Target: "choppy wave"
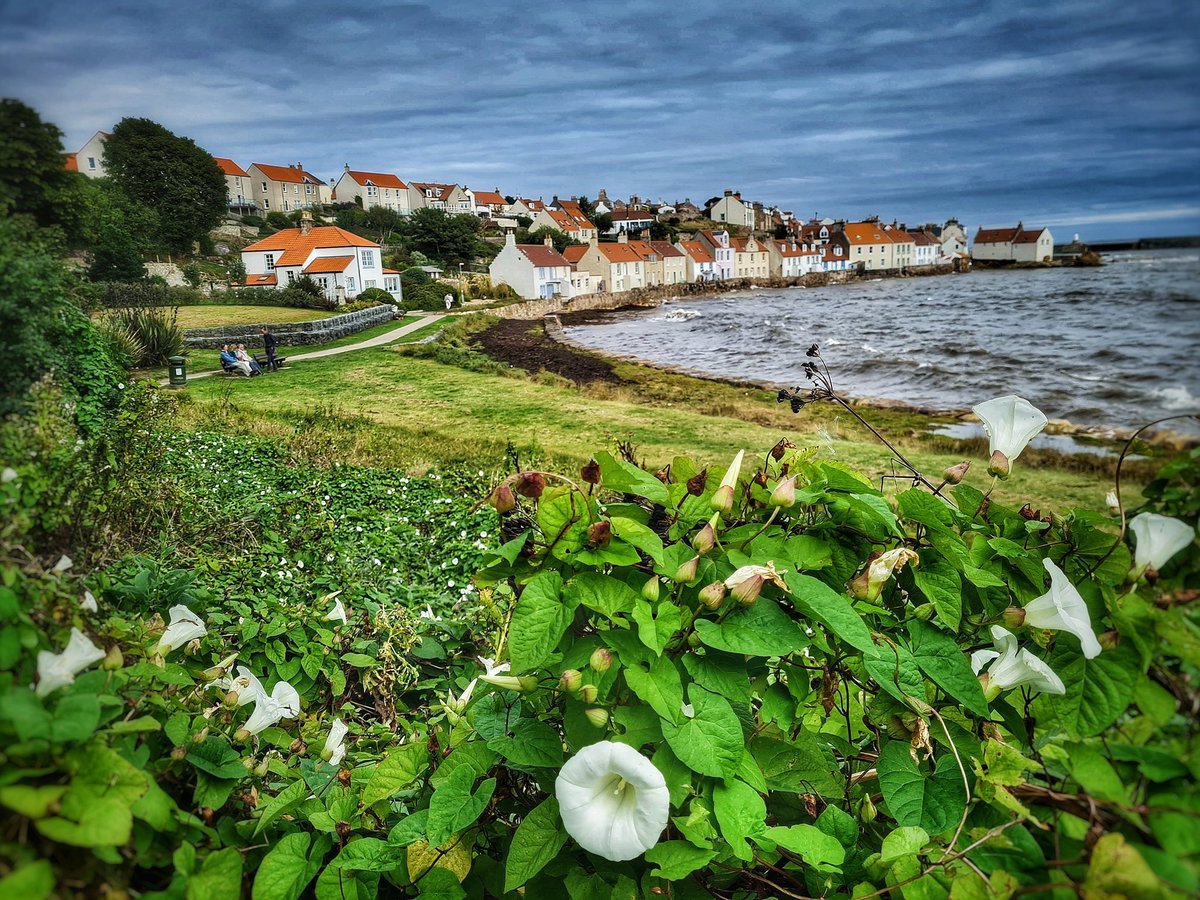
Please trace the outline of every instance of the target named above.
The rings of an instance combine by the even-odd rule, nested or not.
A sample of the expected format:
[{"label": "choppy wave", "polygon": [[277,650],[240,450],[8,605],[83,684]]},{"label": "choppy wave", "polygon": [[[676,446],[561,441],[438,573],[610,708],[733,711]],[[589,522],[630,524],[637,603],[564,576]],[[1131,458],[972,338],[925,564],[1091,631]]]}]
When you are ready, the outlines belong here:
[{"label": "choppy wave", "polygon": [[888,398],[922,406],[966,408],[992,396],[1013,392],[1024,395],[1051,416],[1083,423],[1135,427],[1152,419],[1200,407],[1200,320],[1180,307],[1200,303],[1200,256],[1193,251],[1140,251],[1136,254],[1115,254],[1104,268],[974,272],[970,275],[864,281],[816,288],[742,292],[689,302],[668,312],[614,312],[604,324],[568,327],[570,336],[586,345],[726,377],[783,384],[803,383],[804,351],[818,342],[839,390],[851,396]]}]

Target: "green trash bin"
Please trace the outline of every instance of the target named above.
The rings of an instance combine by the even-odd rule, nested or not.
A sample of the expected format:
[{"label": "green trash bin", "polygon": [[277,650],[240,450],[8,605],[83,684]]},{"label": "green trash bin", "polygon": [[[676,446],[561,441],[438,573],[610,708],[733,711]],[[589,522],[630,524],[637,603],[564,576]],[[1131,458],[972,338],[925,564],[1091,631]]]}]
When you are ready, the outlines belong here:
[{"label": "green trash bin", "polygon": [[181,387],[186,385],[187,376],[186,371],[186,359],[181,356],[173,356],[169,358],[169,383],[171,387]]}]

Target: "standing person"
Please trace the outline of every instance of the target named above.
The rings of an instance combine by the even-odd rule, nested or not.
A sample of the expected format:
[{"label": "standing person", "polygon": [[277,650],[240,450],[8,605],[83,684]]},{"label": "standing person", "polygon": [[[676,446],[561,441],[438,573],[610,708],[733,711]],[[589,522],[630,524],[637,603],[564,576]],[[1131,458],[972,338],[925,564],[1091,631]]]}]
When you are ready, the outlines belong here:
[{"label": "standing person", "polygon": [[452,307],[453,303],[453,296],[450,294],[446,294],[444,297],[444,301],[445,307],[448,313]]},{"label": "standing person", "polygon": [[276,370],[277,366],[275,359],[276,351],[276,338],[265,325],[261,330],[264,348],[268,363],[268,369],[272,371]]}]

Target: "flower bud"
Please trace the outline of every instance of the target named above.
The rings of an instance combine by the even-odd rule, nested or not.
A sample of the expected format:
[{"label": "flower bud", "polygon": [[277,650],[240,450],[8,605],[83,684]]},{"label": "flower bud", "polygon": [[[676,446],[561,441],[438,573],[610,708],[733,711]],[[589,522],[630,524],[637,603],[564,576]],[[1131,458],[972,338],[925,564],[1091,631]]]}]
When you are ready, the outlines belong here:
[{"label": "flower bud", "polygon": [[223,705],[229,708],[233,708],[237,706],[240,698],[240,692],[236,690],[230,690],[225,696],[222,701]]},{"label": "flower bud", "polygon": [[869,824],[877,818],[878,812],[870,797],[869,793],[865,793],[859,806],[858,815],[859,820],[864,824]]},{"label": "flower bud", "polygon": [[688,636],[687,644],[693,649],[701,647],[702,642],[698,633],[693,630]]},{"label": "flower bud", "polygon": [[582,686],[579,691],[579,698],[585,703],[594,703],[598,697],[598,690],[595,685],[589,684]]},{"label": "flower bud", "polygon": [[202,676],[205,681],[213,681],[226,675],[228,671],[236,660],[238,655],[236,652],[221,660],[218,664],[203,671]]},{"label": "flower bud", "polygon": [[1001,616],[1002,623],[1006,629],[1013,630],[1024,625],[1026,616],[1025,609],[1018,607],[1009,607],[1004,610]]},{"label": "flower bud", "polygon": [[253,737],[252,733],[243,727],[238,729],[234,734],[233,739],[238,742],[245,742],[249,740]]},{"label": "flower bud", "polygon": [[715,544],[715,530],[712,522],[710,521],[703,526],[692,538],[692,545],[698,554],[703,555],[709,552]]},{"label": "flower bud", "polygon": [[252,771],[255,776],[261,778],[267,776],[269,769],[269,760],[265,755],[263,759]]},{"label": "flower bud", "polygon": [[1108,491],[1105,498],[1106,504],[1111,515],[1116,516],[1120,514],[1121,505],[1118,497],[1116,491]]},{"label": "flower bud", "polygon": [[606,520],[601,520],[591,524],[587,530],[587,538],[589,546],[601,548],[610,545],[612,535],[610,523]]},{"label": "flower bud", "polygon": [[946,483],[956,485],[962,482],[968,470],[970,465],[969,461],[963,461],[956,465],[946,468],[943,473],[943,478]]},{"label": "flower bud", "polygon": [[654,575],[649,578],[643,585],[641,592],[641,597],[650,603],[654,603],[658,601],[660,596],[660,580],[658,576]]},{"label": "flower bud", "polygon": [[921,621],[929,621],[933,616],[936,610],[933,604],[927,603],[914,608],[912,614],[915,618]]},{"label": "flower bud", "polygon": [[510,486],[506,484],[501,484],[496,487],[487,498],[487,502],[501,515],[508,513],[515,507],[516,503],[515,497]]},{"label": "flower bud", "polygon": [[536,499],[540,497],[545,488],[545,476],[538,472],[524,472],[518,474],[514,488],[517,494],[532,499]]},{"label": "flower bud", "polygon": [[257,764],[257,763],[253,756],[242,758],[241,762],[244,768],[249,772],[253,770]]},{"label": "flower bud", "polygon": [[711,507],[718,512],[727,515],[731,512],[734,499],[734,490],[732,486],[728,485],[721,485],[713,495],[711,502]]},{"label": "flower bud", "polygon": [[1112,650],[1119,646],[1120,640],[1120,634],[1115,630],[1108,630],[1098,635],[1097,639],[1100,646],[1104,651]]},{"label": "flower bud", "polygon": [[289,747],[289,752],[295,754],[303,754],[307,749],[307,745],[302,738],[297,737]]},{"label": "flower bud", "polygon": [[770,452],[771,458],[778,462],[784,457],[787,449],[795,448],[795,444],[787,438],[781,438],[773,447]]},{"label": "flower bud", "polygon": [[123,654],[119,646],[114,644],[108,651],[102,663],[102,669],[109,671],[113,671],[121,668],[124,663],[124,659]]},{"label": "flower bud", "polygon": [[502,689],[520,692],[527,692],[533,690],[537,687],[537,679],[531,676],[523,676],[517,677],[505,675],[498,675],[488,676],[480,676],[480,680],[491,684]]},{"label": "flower bud", "polygon": [[769,501],[770,505],[776,507],[792,507],[795,503],[795,484],[797,476],[794,475],[779,482],[771,494]]},{"label": "flower bud", "polygon": [[187,646],[185,651],[186,655],[191,656],[198,652],[201,646],[201,641],[198,639],[193,639]]},{"label": "flower bud", "polygon": [[704,492],[707,481],[707,469],[704,469],[691,478],[686,483],[688,494],[694,496],[701,496]]},{"label": "flower bud", "polygon": [[193,743],[200,744],[205,742],[209,734],[209,727],[205,726],[198,732],[193,735],[192,738]]},{"label": "flower bud", "polygon": [[733,586],[731,590],[731,594],[735,601],[744,606],[750,606],[756,601],[761,591],[764,581],[763,577],[759,575],[750,575]]},{"label": "flower bud", "polygon": [[185,758],[187,753],[187,748],[180,746],[172,749],[169,755],[172,760],[181,760]]},{"label": "flower bud", "polygon": [[690,584],[696,580],[698,572],[699,556],[695,556],[679,566],[674,575],[674,580],[679,583]]},{"label": "flower bud", "polygon": [[593,458],[581,468],[580,476],[582,481],[589,484],[599,484],[601,480],[601,471],[598,462]]},{"label": "flower bud", "polygon": [[1010,462],[1007,456],[999,450],[993,452],[989,461],[988,474],[1001,479],[1008,479],[1010,472]]},{"label": "flower bud", "polygon": [[597,707],[590,707],[584,711],[585,716],[592,725],[597,728],[604,728],[608,721],[609,715],[608,710]]},{"label": "flower bud", "polygon": [[577,669],[566,669],[561,675],[559,681],[559,686],[561,690],[569,693],[573,693],[580,689],[582,682],[582,675]]},{"label": "flower bud", "polygon": [[724,601],[727,591],[726,587],[722,581],[716,581],[702,588],[699,593],[699,602],[707,609],[715,611],[720,608]]},{"label": "flower bud", "polygon": [[600,647],[592,652],[589,662],[590,667],[595,671],[599,673],[605,672],[611,667],[613,660],[613,656],[610,650],[604,647]]}]

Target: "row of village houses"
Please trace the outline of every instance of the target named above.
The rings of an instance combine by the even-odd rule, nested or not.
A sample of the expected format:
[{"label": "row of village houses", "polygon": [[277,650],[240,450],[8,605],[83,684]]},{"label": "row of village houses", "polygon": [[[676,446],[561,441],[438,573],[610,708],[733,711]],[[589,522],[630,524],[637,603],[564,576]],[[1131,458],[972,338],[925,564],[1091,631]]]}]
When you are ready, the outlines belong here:
[{"label": "row of village houses", "polygon": [[[458,184],[406,182],[393,174],[351,170],[347,164],[335,183],[326,183],[298,163],[282,166],[254,163],[245,170],[231,159],[214,157],[226,180],[229,208],[235,212],[291,212],[345,201],[407,214],[424,207],[497,220],[507,230],[506,242],[488,269],[494,283],[508,284],[523,298],[577,297],[596,292],[621,293],[646,287],[692,282],[801,277],[815,272],[899,270],[957,262],[968,258],[968,237],[957,219],[910,229],[898,223],[798,220],[789,212],[746,200],[732,189],[698,207],[687,200],[674,205],[646,203],[637,197],[611,201],[602,188],[594,208],[612,219],[607,243],[576,200],[507,199],[498,191],[477,191]],[[242,250],[249,285],[283,288],[304,275],[313,278],[333,300],[350,299],[367,288],[378,287],[400,298],[399,272],[383,268],[380,246],[338,227],[314,226],[307,212],[299,228],[283,230]],[[1020,223],[1016,229],[980,230],[975,239],[974,258],[1039,261],[1053,254],[1053,240],[1048,229],[1025,229]],[[703,230],[676,242],[649,240],[648,228],[657,220],[666,218],[703,219],[750,232],[744,239],[724,229]],[[519,216],[529,218],[531,232],[546,226],[580,242],[559,253],[549,244],[516,244],[512,231]],[[104,132],[98,132],[79,152],[67,155],[66,167],[94,177],[103,177]],[[754,231],[785,232],[787,238],[754,238]]]}]

